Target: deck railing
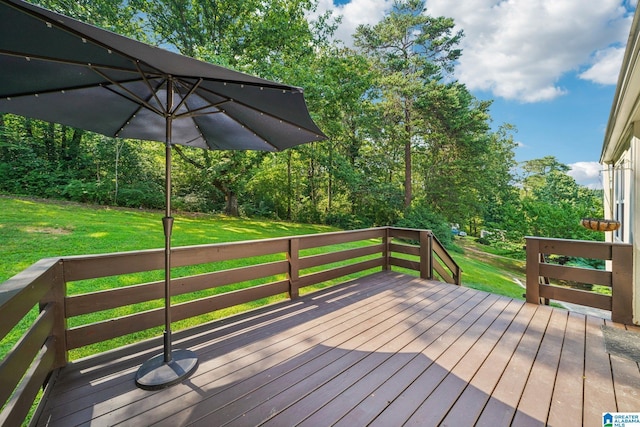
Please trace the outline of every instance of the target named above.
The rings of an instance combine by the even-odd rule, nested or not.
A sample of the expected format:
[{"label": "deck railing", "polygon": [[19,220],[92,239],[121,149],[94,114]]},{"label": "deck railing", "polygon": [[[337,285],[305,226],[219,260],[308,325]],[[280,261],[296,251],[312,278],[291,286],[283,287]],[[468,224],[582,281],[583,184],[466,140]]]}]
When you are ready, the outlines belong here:
[{"label": "deck railing", "polygon": [[[0,417],[0,426],[19,425],[28,415],[40,391],[57,371],[67,363],[69,350],[101,342],[163,325],[164,319],[162,308],[138,310],[137,306],[163,298],[163,282],[159,281],[119,287],[76,295],[67,295],[67,283],[162,270],[164,265],[164,251],[159,249],[131,252],[44,259],[0,285],[0,342],[17,329],[20,337],[0,361],[0,401],[4,405]],[[461,270],[431,231],[382,227],[362,230],[176,248],[172,249],[173,267],[178,269],[189,266],[210,267],[209,271],[172,278],[172,297],[193,297],[172,305],[172,318],[174,322],[275,295],[285,294],[296,299],[302,288],[378,269],[388,270],[397,267],[418,271],[421,278],[434,278],[459,285]],[[66,326],[80,316],[89,316],[102,311],[101,320],[70,327]],[[242,265],[216,271],[216,266],[233,259]],[[109,316],[115,309],[131,306],[131,314]],[[225,291],[223,287],[244,282],[246,286]],[[268,283],[255,284],[255,279]]]},{"label": "deck railing", "polygon": [[[619,243],[526,237],[526,298],[528,302],[539,304],[542,299],[568,302],[610,311],[613,322],[632,324],[632,245]],[[559,265],[545,262],[544,255],[557,255],[610,261],[610,271]],[[591,285],[601,285],[611,288],[611,295],[553,285],[550,279],[562,280]]]}]

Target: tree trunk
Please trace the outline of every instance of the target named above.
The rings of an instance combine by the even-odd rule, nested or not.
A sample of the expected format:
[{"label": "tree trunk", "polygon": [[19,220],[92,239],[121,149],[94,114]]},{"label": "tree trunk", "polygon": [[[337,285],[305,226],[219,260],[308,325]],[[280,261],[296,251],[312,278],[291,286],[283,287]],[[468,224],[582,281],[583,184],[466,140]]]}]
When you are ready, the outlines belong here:
[{"label": "tree trunk", "polygon": [[292,217],[292,200],[293,196],[292,191],[292,173],[291,169],[292,155],[292,150],[288,150],[287,163],[287,214],[286,219],[290,221]]},{"label": "tree trunk", "polygon": [[411,205],[412,193],[412,187],[411,183],[412,179],[411,172],[411,144],[406,142],[405,147],[405,191],[404,204],[406,209]]},{"label": "tree trunk", "polygon": [[409,208],[411,204],[412,194],[412,167],[411,144],[412,135],[411,132],[411,124],[410,122],[411,118],[409,108],[408,101],[405,100],[405,128],[407,141],[405,143],[405,193],[404,202],[405,208]]},{"label": "tree trunk", "polygon": [[228,190],[225,195],[226,202],[225,213],[231,216],[238,217],[239,213],[237,196],[234,191]]},{"label": "tree trunk", "polygon": [[121,151],[124,141],[120,139],[116,139],[115,142],[116,153],[115,162],[115,183],[114,202],[117,206],[119,187],[119,167],[120,155]]},{"label": "tree trunk", "polygon": [[327,212],[331,212],[332,208],[333,188],[333,151],[332,146],[329,146],[329,169],[328,184],[327,193],[328,201]]},{"label": "tree trunk", "polygon": [[73,162],[73,164],[77,164],[78,156],[80,151],[80,147],[81,141],[84,131],[80,129],[73,128],[71,139],[68,141],[64,151],[64,160],[68,162]]},{"label": "tree trunk", "polygon": [[46,156],[48,161],[52,163],[57,162],[57,149],[55,137],[55,124],[51,122],[46,125],[45,141],[44,141],[46,149]]}]

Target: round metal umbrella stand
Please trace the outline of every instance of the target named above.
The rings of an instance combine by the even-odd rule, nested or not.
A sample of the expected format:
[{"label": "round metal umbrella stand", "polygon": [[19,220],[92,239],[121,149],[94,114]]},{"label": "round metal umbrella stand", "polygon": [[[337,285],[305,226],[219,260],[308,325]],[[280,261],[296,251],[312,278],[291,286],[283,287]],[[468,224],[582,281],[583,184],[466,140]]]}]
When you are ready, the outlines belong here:
[{"label": "round metal umbrella stand", "polygon": [[198,360],[196,355],[193,351],[180,349],[170,351],[170,361],[165,360],[166,354],[160,354],[149,359],[141,365],[136,374],[136,384],[141,388],[147,390],[157,390],[169,387],[180,382],[192,374],[196,369],[198,365]]}]

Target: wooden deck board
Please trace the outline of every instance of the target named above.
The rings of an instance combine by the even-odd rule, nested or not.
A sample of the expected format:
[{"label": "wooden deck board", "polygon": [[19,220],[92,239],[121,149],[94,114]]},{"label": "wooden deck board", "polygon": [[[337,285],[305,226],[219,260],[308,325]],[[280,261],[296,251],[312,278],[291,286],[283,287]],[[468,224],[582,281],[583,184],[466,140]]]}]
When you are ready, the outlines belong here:
[{"label": "wooden deck board", "polygon": [[[364,413],[360,408],[371,408],[384,407],[386,403],[378,405],[363,401],[367,399],[385,400],[385,391],[395,394],[390,387],[382,387],[385,382],[392,378],[397,379],[401,377],[400,370],[404,369],[406,373],[411,374],[414,370],[424,366],[423,362],[418,359],[418,355],[431,343],[440,337],[455,318],[456,310],[466,311],[478,302],[470,301],[472,293],[466,292],[431,314],[422,324],[417,325],[418,331],[413,335],[412,340],[399,350],[395,352],[376,369],[369,372],[360,380],[352,384],[334,399],[304,420],[300,425],[306,425],[311,427],[324,424],[333,424],[342,418],[355,407],[357,415],[361,420]],[[382,348],[386,351],[392,352],[391,344]],[[372,420],[379,411],[374,411],[370,416]],[[394,381],[394,387],[403,381]],[[381,372],[387,374],[381,376]]]},{"label": "wooden deck board", "polygon": [[522,396],[513,421],[514,425],[539,425],[544,426],[546,423],[557,372],[560,356],[563,346],[564,331],[566,327],[568,312],[555,311],[552,315],[542,340]]},{"label": "wooden deck board", "polygon": [[475,343],[481,334],[493,320],[492,308],[501,312],[508,301],[500,298],[493,299],[493,296],[485,299],[482,303],[475,307],[478,316],[473,322],[458,338],[455,342],[448,346],[444,352],[436,357],[430,355],[426,357],[432,361],[426,369],[420,373],[418,377],[373,421],[372,425],[381,427],[393,425],[395,423],[404,424],[420,406],[425,399],[431,394],[444,378],[465,354],[470,347]]},{"label": "wooden deck board", "polygon": [[[450,293],[435,304],[421,305],[421,310],[411,317],[408,322],[397,322],[388,330],[380,334],[374,332],[362,347],[353,350],[364,352],[364,357],[339,375],[332,378],[321,386],[307,393],[303,398],[288,400],[291,404],[274,419],[267,421],[264,425],[293,425],[300,420],[300,414],[312,414],[328,406],[329,402],[335,402],[339,395],[343,397],[340,401],[352,404],[355,398],[364,390],[370,389],[370,385],[363,388],[361,381],[371,372],[387,372],[387,376],[377,375],[378,381],[390,378],[395,364],[391,363],[382,368],[379,366],[388,361],[410,343],[424,330],[430,328],[435,322],[429,315],[439,312],[444,306],[453,302],[464,292],[458,294]],[[305,420],[316,425],[326,423],[327,414],[317,421]],[[406,364],[406,358],[397,358],[396,366]]]},{"label": "wooden deck board", "polygon": [[[356,380],[358,376],[358,371],[364,375],[366,370],[381,362],[386,354],[378,350],[385,344],[392,341],[412,323],[425,317],[428,313],[424,306],[430,307],[432,301],[416,299],[413,303],[403,304],[402,311],[389,318],[376,316],[376,324],[364,331],[356,332],[351,339],[339,345],[339,350],[335,351],[337,360],[323,366],[311,376],[303,377],[302,381],[271,398],[267,402],[255,406],[242,415],[241,419],[234,420],[234,424],[247,425],[256,425],[269,419],[275,408],[278,409],[278,425],[290,425],[287,421],[280,423],[280,412],[285,417],[292,411],[286,411],[291,404],[301,401],[310,406],[316,405],[315,399],[325,400],[322,396],[330,386],[337,383],[348,384]],[[214,413],[202,420],[206,423],[212,420],[219,420],[218,416]],[[304,405],[298,405],[294,410],[299,420],[300,413],[308,413],[307,408],[303,408],[303,412],[296,412],[299,407]],[[314,398],[307,398],[314,391]],[[273,393],[266,393],[267,396],[273,396]],[[329,343],[332,348],[334,343]]]},{"label": "wooden deck board", "polygon": [[458,363],[451,369],[447,369],[447,373],[445,378],[413,414],[406,424],[408,426],[419,426],[423,425],[425,418],[439,424],[459,398],[482,364],[487,358],[518,312],[522,305],[513,300],[488,327]]},{"label": "wooden deck board", "polygon": [[478,419],[482,411],[493,392],[503,372],[510,360],[528,325],[536,310],[537,306],[524,304],[517,315],[481,367],[471,380],[462,394],[452,406],[443,422],[444,425],[459,426],[474,425]]},{"label": "wooden deck board", "polygon": [[433,363],[434,359],[445,351],[462,333],[468,329],[479,316],[478,311],[474,310],[487,299],[486,295],[476,294],[466,301],[460,310],[444,319],[440,328],[435,328],[430,331],[433,339],[428,339],[429,344],[421,351],[416,353],[403,367],[370,394],[365,400],[354,406],[352,410],[335,424],[341,426],[367,425],[376,419],[392,402],[396,402],[396,407],[402,403],[403,392],[414,382],[419,375]]},{"label": "wooden deck board", "polygon": [[638,363],[606,354],[601,330],[604,320],[463,288],[391,272],[383,272],[304,297],[175,334],[176,348],[188,348],[199,354],[199,368],[187,381],[164,390],[149,392],[135,387],[134,375],[142,362],[160,351],[158,341],[140,344],[68,365],[62,370],[37,424],[43,426],[185,425],[230,426],[338,425],[350,427],[364,425],[486,425],[499,426],[512,424],[601,425],[602,411],[638,411],[640,372]]},{"label": "wooden deck board", "polygon": [[562,348],[556,381],[553,393],[548,421],[549,425],[565,425],[569,423],[582,422],[584,363],[585,333],[585,317],[569,312]]},{"label": "wooden deck board", "polygon": [[[264,396],[271,397],[269,389],[274,393],[289,385],[306,378],[320,368],[326,365],[330,365],[340,358],[338,347],[363,339],[366,330],[386,320],[400,304],[396,301],[388,301],[376,308],[368,307],[361,308],[362,312],[348,321],[341,323],[342,318],[333,321],[326,319],[314,328],[305,328],[307,337],[300,336],[296,340],[298,344],[287,349],[292,355],[292,359],[288,361],[287,369],[282,369],[282,365],[273,367],[265,366],[266,370],[257,376],[249,377],[240,383],[225,389],[225,402],[241,401],[248,393],[255,393]],[[168,420],[179,424],[186,415],[190,419],[205,417],[217,409],[216,403],[200,405],[192,410],[188,409],[172,417]],[[413,298],[422,299],[439,298],[435,289],[422,289],[417,293],[406,293],[405,304]],[[261,403],[254,400],[247,403],[240,403],[232,408],[223,407],[219,409],[225,411],[225,417],[231,417],[232,412],[243,409],[251,410],[243,406]],[[284,330],[280,332],[285,336],[291,335],[291,330]],[[352,309],[348,307],[344,311],[352,311],[347,315],[354,315]],[[208,396],[207,401],[214,400],[215,396]],[[325,328],[325,331],[318,331],[319,328]]]},{"label": "wooden deck board", "polygon": [[497,385],[481,414],[476,425],[483,426],[497,426],[510,425],[529,376],[533,363],[553,309],[547,306],[538,306],[536,312],[527,329]]}]

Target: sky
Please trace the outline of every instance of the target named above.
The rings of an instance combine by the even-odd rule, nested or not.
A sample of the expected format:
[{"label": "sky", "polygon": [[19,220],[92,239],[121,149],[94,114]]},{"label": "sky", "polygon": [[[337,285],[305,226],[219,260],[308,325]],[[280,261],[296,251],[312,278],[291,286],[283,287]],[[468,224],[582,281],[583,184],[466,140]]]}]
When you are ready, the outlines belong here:
[{"label": "sky", "polygon": [[[570,175],[580,184],[595,188],[602,187],[601,167],[598,163],[624,52],[636,4],[636,0],[426,0],[427,13],[433,16],[446,16],[454,19],[457,29],[463,30],[462,52],[453,77],[464,84],[480,100],[494,100],[491,110],[494,130],[505,122],[515,126],[514,140],[519,144],[515,151],[517,162],[550,156],[571,167]],[[351,47],[353,33],[359,24],[375,25],[390,9],[394,0],[319,0],[318,12],[329,12],[343,19],[335,36]]]}]

